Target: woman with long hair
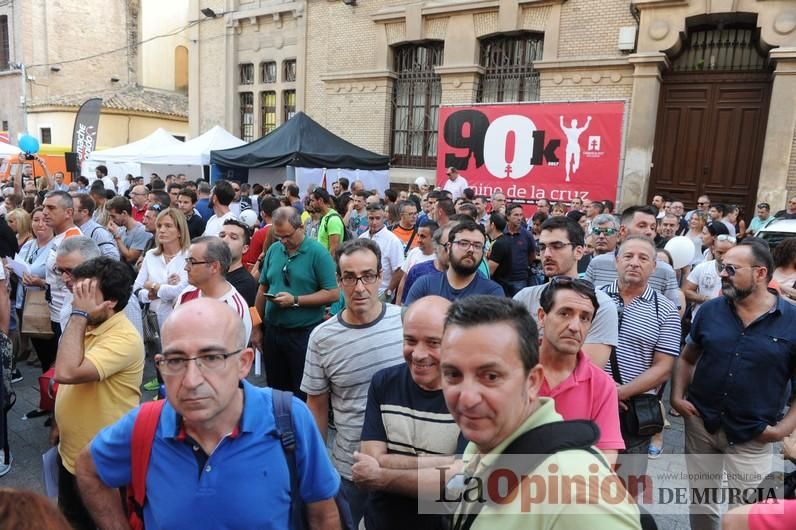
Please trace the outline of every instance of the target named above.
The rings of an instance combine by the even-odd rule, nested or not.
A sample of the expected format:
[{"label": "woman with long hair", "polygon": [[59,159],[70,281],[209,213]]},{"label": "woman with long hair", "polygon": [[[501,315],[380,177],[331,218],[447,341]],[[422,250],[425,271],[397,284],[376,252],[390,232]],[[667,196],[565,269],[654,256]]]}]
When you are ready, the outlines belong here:
[{"label": "woman with long hair", "polygon": [[695,249],[694,258],[691,264],[696,265],[703,261],[703,231],[707,222],[707,214],[701,211],[697,211],[692,214],[688,224],[688,231],[684,234],[693,242]]},{"label": "woman with long hair", "polygon": [[190,237],[185,216],[177,208],[166,208],[158,214],[156,221],[155,246],[146,253],[139,272],[133,286],[134,291],[142,303],[150,303],[150,307],[158,316],[158,322],[161,326],[171,312],[177,297],[188,284],[187,273],[184,268],[190,242]]},{"label": "woman with long hair", "polygon": [[[45,223],[43,208],[39,207],[33,210],[31,221],[32,233],[34,237],[26,242],[19,251],[19,258],[25,262],[30,269],[30,273],[22,275],[20,287],[17,289],[15,306],[21,323],[23,318],[24,298],[31,289],[47,289],[46,276],[46,262],[52,248],[53,230]],[[55,339],[30,339],[36,351],[43,372],[47,371],[54,360],[55,349],[46,342]],[[53,354],[47,354],[50,350]]]},{"label": "woman with long hair", "polygon": [[791,237],[782,240],[773,251],[774,268],[773,279],[779,286],[784,298],[790,302],[796,304],[796,237]]},{"label": "woman with long hair", "polygon": [[[132,289],[142,304],[149,304],[150,310],[157,315],[158,327],[161,327],[172,311],[177,298],[189,283],[185,267],[190,241],[190,233],[184,214],[177,208],[166,208],[157,215],[154,248],[146,252]],[[160,384],[160,379],[156,378],[146,382],[142,387],[146,390],[156,390]]]},{"label": "woman with long hair", "polygon": [[7,213],[6,218],[9,227],[13,230],[16,235],[18,246],[19,249],[26,243],[33,238],[31,223],[31,215],[25,210],[21,208],[16,208]]}]

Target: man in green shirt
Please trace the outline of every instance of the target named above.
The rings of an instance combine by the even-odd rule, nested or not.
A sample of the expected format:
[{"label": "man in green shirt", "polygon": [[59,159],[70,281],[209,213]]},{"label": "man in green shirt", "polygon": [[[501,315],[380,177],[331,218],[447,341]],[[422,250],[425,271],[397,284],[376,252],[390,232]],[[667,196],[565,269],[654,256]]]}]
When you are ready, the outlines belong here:
[{"label": "man in green shirt", "polygon": [[305,356],[310,333],[323,319],[325,306],[337,301],[339,297],[335,265],[330,253],[318,242],[306,237],[300,215],[296,209],[291,207],[281,207],[274,211],[271,230],[274,236],[274,242],[269,248],[264,258],[256,302],[256,307],[263,320],[263,342],[264,364],[269,387],[290,391],[304,399],[304,394],[299,391],[304,370]]},{"label": "man in green shirt", "polygon": [[[479,529],[568,530],[616,530],[640,528],[639,510],[598,451],[590,446],[598,435],[591,423],[563,422],[553,427],[548,424],[562,421],[551,398],[539,397],[545,370],[539,362],[537,327],[524,306],[504,298],[477,295],[456,301],[448,310],[441,346],[442,388],[447,405],[468,443],[463,456],[465,471],[460,491],[472,491],[478,481],[485,486],[482,494],[486,503],[474,501],[471,495],[463,495],[453,518],[453,528],[457,530]],[[510,471],[521,486],[515,489],[515,495],[505,492],[501,497],[488,485],[494,482],[492,465],[499,461],[500,475]],[[556,452],[555,448],[563,429],[570,433],[576,428],[578,433],[585,429],[590,436],[570,437],[560,440],[570,442],[574,448]],[[578,481],[601,486],[579,491],[570,485]],[[502,458],[519,450],[520,454],[508,461]],[[526,449],[530,445],[538,449],[535,453]],[[529,485],[534,485],[532,494]]]},{"label": "man in green shirt", "polygon": [[344,224],[342,219],[333,206],[332,200],[328,192],[324,188],[316,187],[310,195],[310,204],[315,211],[320,212],[321,216],[319,224],[317,240],[328,250],[331,256],[334,256],[337,248],[343,241],[344,235]]}]

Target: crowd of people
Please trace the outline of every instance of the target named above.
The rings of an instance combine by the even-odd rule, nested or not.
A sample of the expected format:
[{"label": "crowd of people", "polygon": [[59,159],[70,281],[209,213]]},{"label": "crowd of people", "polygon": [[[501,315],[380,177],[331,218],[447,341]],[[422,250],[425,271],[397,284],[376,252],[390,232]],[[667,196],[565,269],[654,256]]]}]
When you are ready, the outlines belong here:
[{"label": "crowd of people", "polygon": [[[784,440],[792,455],[796,410],[788,407],[796,350],[796,238],[786,239],[772,250],[754,234],[777,218],[796,216],[796,201],[774,216],[764,203],[747,226],[735,207],[712,203],[704,195],[688,213],[681,201],[655,196],[651,205],[628,206],[617,214],[611,201],[534,202],[532,215],[501,193],[477,196],[454,167],[443,187],[433,189],[421,176],[409,190],[372,190],[344,179],[303,192],[292,180],[274,186],[151,175],[148,183],[128,175],[121,183],[100,166],[92,183],[82,177],[67,185],[59,173],[34,179],[29,162],[7,187],[0,213],[0,281],[0,335],[6,404],[22,375],[16,363],[35,363],[57,386],[53,411],[44,406],[26,416],[49,415],[52,443],[58,447],[58,508],[74,529],[125,528],[134,515],[148,528],[505,528],[653,528],[656,522],[634,501],[642,492],[632,486],[664,451],[662,432],[668,415],[683,416],[688,469],[693,477],[716,476],[702,454],[725,455],[730,488],[755,488],[754,472],[767,473],[774,443]],[[567,502],[546,497],[529,511],[520,498],[482,503],[467,500],[467,485],[488,478],[505,455],[527,455],[515,470],[522,476],[553,468],[562,476],[621,480],[611,503],[593,490]],[[791,504],[782,514],[743,508],[724,524],[790,528],[796,521]],[[719,528],[721,505],[709,500],[689,506],[693,530]],[[679,234],[694,241],[694,260],[677,270],[665,244]],[[261,354],[268,387],[255,386],[246,379]],[[421,510],[424,501],[439,502],[454,499],[448,515]],[[50,322],[31,331],[32,313],[46,307]],[[5,432],[0,476],[14,463]],[[160,399],[140,406],[143,390],[159,390]],[[693,478],[691,487],[721,488],[721,482]],[[137,502],[121,503],[119,487],[135,494]],[[153,363],[157,378],[143,382],[146,363]],[[671,411],[661,403],[669,383]]]}]

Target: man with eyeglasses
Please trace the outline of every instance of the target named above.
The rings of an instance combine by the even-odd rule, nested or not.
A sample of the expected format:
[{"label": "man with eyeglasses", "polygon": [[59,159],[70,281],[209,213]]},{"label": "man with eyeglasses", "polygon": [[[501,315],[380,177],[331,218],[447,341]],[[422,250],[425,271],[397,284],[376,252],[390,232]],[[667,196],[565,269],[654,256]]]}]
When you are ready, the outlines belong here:
[{"label": "man with eyeglasses", "polygon": [[262,266],[256,303],[256,307],[263,320],[263,342],[264,364],[269,385],[277,389],[290,391],[303,398],[300,386],[304,372],[306,351],[311,332],[325,318],[324,307],[339,301],[339,292],[333,259],[325,248],[318,242],[306,237],[300,213],[292,207],[280,207],[273,212],[271,232],[275,242],[268,248]]},{"label": "man with eyeglasses", "polygon": [[685,216],[686,222],[690,222],[690,220],[693,214],[698,211],[702,211],[707,215],[711,205],[710,198],[706,195],[700,195],[697,200],[697,208],[688,212]]},{"label": "man with eyeglasses", "polygon": [[[656,250],[651,239],[643,236],[630,236],[623,241],[615,258],[618,279],[601,288],[613,301],[618,312],[618,339],[615,351],[611,353],[608,365],[603,369],[616,380],[620,405],[620,416],[626,449],[620,453],[618,474],[627,481],[629,477],[642,477],[646,472],[651,435],[636,431],[629,412],[635,397],[644,394],[656,394],[660,386],[668,380],[675,361],[680,351],[680,318],[675,304],[654,290],[649,281],[656,267]],[[634,496],[638,491],[630,491]]]},{"label": "man with eyeglasses", "polygon": [[367,205],[368,224],[370,228],[359,237],[373,240],[378,244],[381,250],[382,278],[379,288],[379,293],[383,300],[391,302],[403,275],[402,265],[404,260],[404,246],[399,238],[387,228],[386,223],[387,214],[381,202],[374,202]]},{"label": "man with eyeglasses", "polygon": [[[747,238],[725,253],[720,271],[722,296],[704,302],[695,318],[674,375],[671,397],[672,406],[682,415],[685,423],[685,442],[686,462],[692,488],[720,488],[724,468],[728,473],[728,486],[742,492],[755,487],[771,468],[772,442],[780,441],[796,429],[796,407],[791,406],[783,418],[782,412],[789,394],[785,392],[794,373],[794,346],[796,342],[796,308],[768,287],[773,275],[773,259],[766,243],[755,238]],[[691,529],[718,529],[720,507],[706,499],[702,504],[691,506]],[[721,455],[720,459],[705,457],[710,454]]]},{"label": "man with eyeglasses", "polygon": [[409,306],[415,301],[425,296],[434,295],[440,296],[453,302],[457,299],[478,294],[484,294],[498,296],[506,296],[503,288],[494,281],[485,278],[477,271],[483,256],[486,237],[483,228],[476,222],[468,219],[460,222],[450,229],[446,246],[448,250],[449,266],[445,272],[433,272],[420,278],[413,284],[406,297],[405,305]]},{"label": "man with eyeglasses", "polygon": [[342,477],[342,488],[350,505],[355,526],[362,517],[367,491],[356,486],[352,480],[351,466],[354,462],[354,452],[358,449],[364,418],[365,406],[372,376],[379,370],[402,362],[402,328],[400,307],[379,300],[378,288],[382,271],[379,245],[371,240],[358,238],[344,243],[338,248],[335,257],[337,264],[337,279],[345,300],[345,309],[313,330],[309,338],[301,389],[307,396],[307,404],[324,439],[327,434],[330,400],[337,431],[332,447],[332,460]]},{"label": "man with eyeglasses", "polygon": [[[76,482],[76,462],[79,453],[101,429],[113,423],[139,404],[144,364],[144,347],[140,333],[126,317],[124,310],[131,298],[133,278],[129,268],[121,262],[105,257],[97,257],[78,266],[68,273],[73,285],[73,297],[69,320],[61,337],[55,362],[55,380],[59,385],[55,401],[55,422],[49,440],[58,444],[59,462],[59,477],[58,506],[75,529],[93,529],[96,525],[83,503]],[[89,238],[82,238],[89,244],[95,245]]]},{"label": "man with eyeglasses", "polygon": [[700,263],[693,268],[683,286],[683,292],[687,302],[695,304],[692,311],[692,322],[696,317],[697,313],[702,304],[721,295],[721,280],[720,271],[723,265],[723,258],[727,251],[736,245],[736,239],[726,234],[719,234],[716,238],[712,247],[713,259]]},{"label": "man with eyeglasses", "polygon": [[747,228],[747,233],[750,235],[754,235],[759,231],[766,227],[775,220],[775,217],[771,215],[771,209],[769,203],[762,202],[757,205],[757,216],[754,217]]},{"label": "man with eyeglasses", "polygon": [[592,220],[590,233],[593,237],[594,247],[594,256],[605,254],[613,253],[616,249],[618,241],[619,228],[615,217],[610,214],[599,214]]},{"label": "man with eyeglasses", "polygon": [[448,178],[443,187],[443,190],[451,193],[451,199],[454,201],[463,195],[464,189],[468,187],[468,183],[466,179],[458,173],[458,170],[454,167],[447,167],[446,174]]},{"label": "man with eyeglasses", "polygon": [[148,191],[146,187],[142,185],[136,185],[130,191],[129,196],[132,207],[132,217],[138,222],[143,222],[143,217],[146,211],[148,202]]},{"label": "man with eyeglasses", "polygon": [[506,196],[502,191],[497,191],[492,193],[490,204],[491,205],[490,212],[493,213],[497,212],[505,215],[506,200]]},{"label": "man with eyeglasses", "polygon": [[[550,217],[542,224],[539,242],[540,258],[544,273],[547,278],[563,277],[570,278],[578,278],[577,265],[584,252],[585,243],[582,229],[579,224],[567,217]],[[609,296],[600,290],[596,290],[598,306],[583,341],[582,350],[594,364],[601,368],[606,365],[612,348],[617,345],[617,334],[618,322],[616,308]],[[525,288],[516,294],[513,299],[524,305],[539,326],[539,332],[542,336],[545,331],[539,318],[540,302],[543,293],[548,284]]]},{"label": "man with eyeglasses", "polygon": [[[237,314],[226,305],[214,300],[201,299],[176,308],[162,327],[163,353],[155,357],[166,386],[167,398],[160,413],[159,426],[155,433],[146,478],[146,499],[141,511],[145,527],[204,528],[290,528],[290,493],[293,487],[280,438],[274,435],[275,423],[272,389],[254,387],[245,379],[252,367],[254,355]],[[79,486],[99,528],[128,528],[127,518],[116,488],[130,484],[132,480],[130,453],[136,443],[133,431],[140,409],[135,409],[98,435],[80,454],[78,466]],[[306,500],[305,509],[309,528],[339,529],[339,518],[334,498],[339,488],[339,477],[329,461],[324,444],[305,405],[294,397],[291,406],[291,418],[296,438],[295,456],[300,497]]]},{"label": "man with eyeglasses", "polygon": [[232,255],[227,244],[217,236],[203,236],[194,239],[190,245],[185,265],[185,269],[188,274],[189,285],[177,298],[175,307],[193,300],[206,297],[219,300],[232,307],[242,320],[244,325],[247,345],[252,335],[252,319],[249,310],[249,306],[244,298],[226,278],[232,261]]}]

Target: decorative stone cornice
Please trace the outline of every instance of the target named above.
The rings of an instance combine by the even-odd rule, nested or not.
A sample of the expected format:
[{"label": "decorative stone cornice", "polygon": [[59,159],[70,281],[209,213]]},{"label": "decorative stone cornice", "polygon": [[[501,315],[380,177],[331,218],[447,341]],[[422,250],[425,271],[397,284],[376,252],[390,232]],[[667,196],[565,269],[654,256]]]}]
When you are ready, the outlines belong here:
[{"label": "decorative stone cornice", "polygon": [[394,79],[397,77],[395,73],[387,70],[374,70],[370,71],[359,71],[341,72],[330,74],[324,74],[319,77],[325,83],[349,83],[353,81],[374,81],[384,79]]},{"label": "decorative stone cornice", "polygon": [[[499,9],[500,0],[466,0],[462,1],[447,1],[427,2],[421,8],[421,15],[426,16],[452,14],[461,12],[490,10],[495,11]],[[404,19],[406,15],[406,6],[390,6],[380,10],[370,16],[372,21],[382,23]],[[566,0],[517,0],[518,5],[524,7],[528,7],[563,4]]]}]

